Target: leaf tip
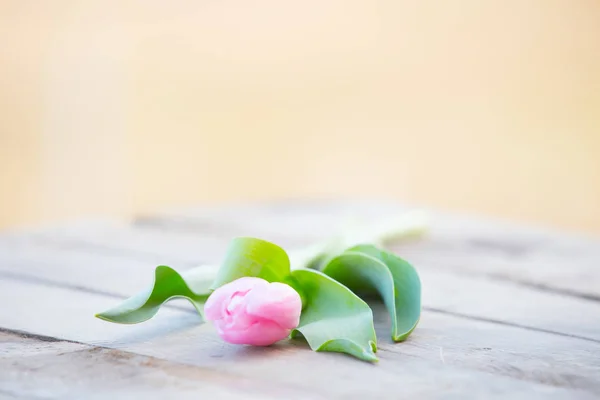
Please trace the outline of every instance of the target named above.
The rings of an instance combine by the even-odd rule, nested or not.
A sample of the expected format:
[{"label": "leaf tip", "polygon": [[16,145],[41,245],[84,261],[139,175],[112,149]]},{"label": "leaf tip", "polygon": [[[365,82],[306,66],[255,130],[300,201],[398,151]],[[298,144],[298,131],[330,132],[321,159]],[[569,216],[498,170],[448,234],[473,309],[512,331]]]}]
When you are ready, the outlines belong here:
[{"label": "leaf tip", "polygon": [[379,359],[376,355],[377,349],[376,341],[370,340],[369,343],[369,347],[371,351],[365,349],[363,353],[364,359],[366,361],[376,363],[380,360]]},{"label": "leaf tip", "polygon": [[419,317],[412,327],[407,331],[402,333],[392,332],[392,340],[395,342],[401,342],[406,341],[416,328],[420,321],[420,315]]},{"label": "leaf tip", "polygon": [[363,355],[362,360],[370,362],[375,363],[379,362],[379,358],[372,352],[366,351],[362,353],[364,354]]},{"label": "leaf tip", "polygon": [[375,341],[371,340],[370,339],[369,344],[371,349],[373,353],[376,353],[377,351],[377,345]]},{"label": "leaf tip", "polygon": [[410,333],[404,333],[402,334],[396,335],[392,335],[392,340],[397,343],[406,341]]},{"label": "leaf tip", "polygon": [[105,312],[102,312],[94,314],[94,317],[105,321],[112,322],[114,321],[107,317]]}]

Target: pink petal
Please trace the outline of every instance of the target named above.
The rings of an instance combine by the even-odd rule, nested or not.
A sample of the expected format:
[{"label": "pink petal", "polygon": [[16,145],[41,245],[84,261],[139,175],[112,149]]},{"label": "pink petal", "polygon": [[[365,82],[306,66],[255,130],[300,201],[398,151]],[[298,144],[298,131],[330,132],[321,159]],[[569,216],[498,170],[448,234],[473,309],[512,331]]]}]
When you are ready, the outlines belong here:
[{"label": "pink petal", "polygon": [[222,321],[215,321],[214,323],[220,337],[226,342],[234,344],[244,344],[258,346],[268,346],[289,336],[290,330],[286,329],[271,321],[264,321],[256,322],[245,329],[237,330],[222,326]]},{"label": "pink petal", "polygon": [[298,326],[302,307],[301,299],[298,293],[292,288],[286,284],[275,282],[264,286],[256,287],[247,294],[245,298],[246,306],[246,312],[250,315],[263,319],[272,321],[283,328],[292,329]]},{"label": "pink petal", "polygon": [[240,292],[247,292],[254,288],[254,287],[268,285],[268,282],[261,278],[249,277],[244,277],[221,286],[210,295],[205,304],[204,309],[206,320],[218,320],[224,317],[226,309],[235,293]]}]

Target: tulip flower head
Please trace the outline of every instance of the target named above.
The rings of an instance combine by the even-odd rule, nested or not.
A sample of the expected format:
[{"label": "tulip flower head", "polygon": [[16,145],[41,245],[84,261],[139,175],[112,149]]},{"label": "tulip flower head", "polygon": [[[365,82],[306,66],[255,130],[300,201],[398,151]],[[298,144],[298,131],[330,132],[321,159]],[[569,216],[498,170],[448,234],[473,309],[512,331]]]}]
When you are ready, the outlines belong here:
[{"label": "tulip flower head", "polygon": [[268,346],[289,336],[291,330],[298,326],[302,307],[302,302],[300,296],[293,288],[286,284],[277,282],[270,283],[263,279],[252,277],[243,277],[220,287],[214,291],[205,303],[205,315],[206,319],[213,322],[220,337],[227,342],[235,344],[245,344],[259,346]]}]

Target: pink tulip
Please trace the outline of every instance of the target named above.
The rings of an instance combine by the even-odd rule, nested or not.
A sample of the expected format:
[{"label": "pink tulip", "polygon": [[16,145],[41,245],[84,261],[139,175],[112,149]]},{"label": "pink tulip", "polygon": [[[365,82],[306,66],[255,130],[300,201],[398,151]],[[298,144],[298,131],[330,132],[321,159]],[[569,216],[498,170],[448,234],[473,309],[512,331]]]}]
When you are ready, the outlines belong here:
[{"label": "pink tulip", "polygon": [[207,320],[213,321],[218,333],[222,339],[229,343],[262,346],[270,345],[289,336],[291,330],[298,326],[302,307],[301,299],[298,293],[287,284],[279,283],[270,283],[260,278],[248,277],[243,277],[220,287],[214,291],[205,303],[205,316]]}]

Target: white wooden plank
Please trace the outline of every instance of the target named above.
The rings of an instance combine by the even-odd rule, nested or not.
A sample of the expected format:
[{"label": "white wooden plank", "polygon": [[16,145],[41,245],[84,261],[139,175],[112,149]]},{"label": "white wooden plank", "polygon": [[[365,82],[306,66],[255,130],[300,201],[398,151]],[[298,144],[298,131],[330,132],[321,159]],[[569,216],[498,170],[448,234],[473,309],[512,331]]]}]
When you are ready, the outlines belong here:
[{"label": "white wooden plank", "polygon": [[511,283],[477,276],[459,275],[443,271],[434,271],[423,269],[420,273],[423,291],[423,306],[431,308],[478,318],[510,323],[532,328],[582,337],[600,342],[600,303],[583,299],[550,292],[538,291]]},{"label": "white wooden plank", "polygon": [[222,399],[279,399],[283,397],[295,399],[306,398],[310,393],[287,388],[274,382],[268,387],[261,387],[250,380],[224,372],[217,372],[202,368],[178,364],[146,356],[120,351],[67,342],[47,342],[8,334],[0,332],[0,394],[15,398],[78,399],[114,398],[119,399],[142,398],[149,399],[182,398],[187,399],[208,397]]},{"label": "white wooden plank", "polygon": [[[323,238],[329,231],[334,232],[335,226],[329,226],[314,218],[309,223],[313,234],[306,236],[301,233],[302,224],[307,222],[303,214],[298,217],[288,216],[277,224],[271,219],[264,220],[260,214],[244,213],[245,219],[236,220],[237,214],[230,215],[225,212],[214,215],[210,221],[202,222],[188,231],[188,228],[170,230],[166,227],[143,223],[133,224],[122,221],[108,219],[66,223],[53,226],[43,226],[39,228],[6,232],[0,235],[0,240],[15,246],[33,243],[39,246],[45,246],[86,249],[92,252],[101,251],[129,255],[152,260],[158,257],[171,263],[181,262],[182,258],[197,264],[222,255],[231,239],[238,236],[253,236],[277,242],[280,246],[293,247],[312,245],[316,239]],[[316,233],[314,227],[323,225],[324,230]],[[287,226],[294,228],[289,231],[281,228]]]},{"label": "white wooden plank", "polygon": [[[149,285],[153,282],[155,266],[163,264],[161,256],[147,259],[134,256],[101,251],[92,252],[85,248],[70,248],[28,244],[24,246],[3,246],[4,242],[0,241],[0,278],[18,278],[53,285],[58,285],[75,289],[91,291],[98,291],[124,298],[130,296],[133,292]],[[180,262],[178,263],[165,263],[179,270],[184,270],[194,265]]]},{"label": "white wooden plank", "polygon": [[[111,347],[174,362],[196,366],[216,374],[221,373],[253,381],[259,388],[273,382],[301,393],[312,393],[306,398],[362,398],[393,393],[403,396],[430,398],[479,398],[502,397],[521,398],[590,398],[600,393],[599,344],[488,323],[464,320],[426,312],[421,325],[408,342],[394,345],[380,338],[380,364],[375,366],[337,354],[314,354],[300,341],[285,342],[269,348],[257,348],[225,344],[217,336],[210,324],[199,324],[196,315],[176,310],[163,309],[155,319],[145,324],[130,326],[108,324],[92,317],[93,311],[106,305],[107,299],[101,296],[18,282],[0,281],[0,302],[12,305],[10,312],[0,312],[0,326]],[[65,376],[76,376],[76,369],[64,371]],[[222,380],[216,387],[227,384]]]},{"label": "white wooden plank", "polygon": [[0,359],[5,360],[11,358],[24,358],[32,356],[55,355],[59,353],[65,353],[89,349],[91,346],[80,343],[69,342],[48,338],[42,340],[4,331],[0,331]]},{"label": "white wooden plank", "polygon": [[15,249],[31,246],[42,248],[62,249],[67,250],[76,249],[93,254],[104,254],[129,257],[154,263],[171,265],[184,264],[200,264],[207,260],[222,256],[231,238],[208,234],[201,235],[172,232],[168,234],[159,231],[147,229],[140,229],[125,223],[116,221],[107,221],[87,227],[84,225],[47,227],[29,232],[14,232],[0,236],[0,250],[4,253],[8,253]]},{"label": "white wooden plank", "polygon": [[586,297],[600,299],[600,239],[590,237],[539,230],[494,222],[444,215],[439,215],[432,226],[431,231],[426,239],[409,243],[399,243],[391,247],[394,251],[424,268],[459,271],[471,274],[480,274],[524,284]]},{"label": "white wooden plank", "polygon": [[188,230],[199,233],[218,231],[222,231],[224,226],[228,231],[243,234],[255,234],[267,237],[282,237],[289,233],[297,237],[304,237],[310,239],[317,239],[333,233],[342,226],[346,219],[357,217],[356,209],[360,206],[360,216],[373,216],[375,210],[370,209],[372,204],[353,201],[318,201],[287,200],[278,202],[234,203],[217,206],[209,206],[186,209],[177,209],[151,215],[141,216],[136,219],[137,225]]}]

